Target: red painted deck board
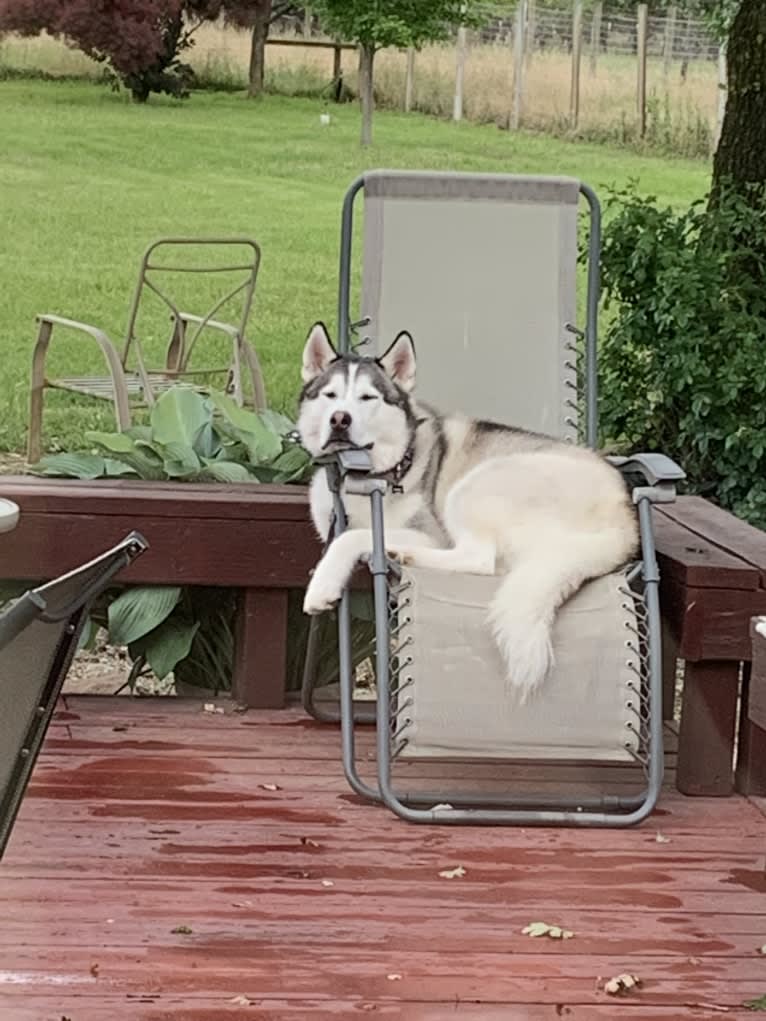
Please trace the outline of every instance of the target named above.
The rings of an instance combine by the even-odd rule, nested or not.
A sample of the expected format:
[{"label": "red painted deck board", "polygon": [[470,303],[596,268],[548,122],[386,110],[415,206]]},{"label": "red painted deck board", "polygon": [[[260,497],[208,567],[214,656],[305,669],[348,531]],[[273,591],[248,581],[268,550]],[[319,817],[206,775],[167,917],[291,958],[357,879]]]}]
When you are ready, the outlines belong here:
[{"label": "red painted deck board", "polygon": [[[337,729],[308,723],[298,711],[212,715],[187,702],[69,697],[52,727],[0,873],[0,1018],[4,1021],[101,1021],[179,1021],[339,1019],[366,1016],[432,1021],[556,1021],[683,1021],[688,1018],[752,1017],[742,1002],[766,994],[766,957],[756,952],[766,941],[766,819],[759,805],[742,799],[686,799],[668,787],[656,815],[631,831],[414,827],[352,796],[341,775]],[[617,1003],[600,989],[603,980],[625,970],[641,975],[641,990]],[[535,781],[533,767],[468,769],[474,784],[492,774],[525,787]],[[571,941],[531,940],[520,929],[536,919],[573,929]],[[555,766],[537,773],[546,783],[574,784],[572,773]],[[608,767],[609,784],[623,786],[631,770]],[[443,880],[438,873],[461,863],[467,871],[462,879]],[[432,785],[445,768],[432,763],[425,766]],[[359,741],[362,759],[372,746],[369,735]],[[576,778],[588,785],[595,777],[587,769]]]}]

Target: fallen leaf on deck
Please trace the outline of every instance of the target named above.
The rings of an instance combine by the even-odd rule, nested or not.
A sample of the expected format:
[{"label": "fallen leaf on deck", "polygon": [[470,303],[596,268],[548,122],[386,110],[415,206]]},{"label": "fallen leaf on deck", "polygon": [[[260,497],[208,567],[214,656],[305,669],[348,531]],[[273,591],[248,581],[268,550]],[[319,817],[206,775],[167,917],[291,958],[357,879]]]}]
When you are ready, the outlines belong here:
[{"label": "fallen leaf on deck", "polygon": [[90,968],[90,974],[94,977],[98,977],[99,969],[99,965],[95,962]]},{"label": "fallen leaf on deck", "polygon": [[656,843],[660,843],[662,844],[671,842],[670,838],[663,835],[662,833],[658,832],[655,839]]},{"label": "fallen leaf on deck", "polygon": [[203,706],[203,711],[207,713],[216,714],[223,714],[225,710],[221,707],[219,707],[212,703],[205,703]]},{"label": "fallen leaf on deck", "polygon": [[173,934],[182,934],[187,935],[192,934],[192,929],[185,925],[181,925],[172,929],[171,932]]},{"label": "fallen leaf on deck", "polygon": [[232,906],[239,908],[249,908],[254,906],[254,902],[250,900],[247,900],[239,902],[232,902]]},{"label": "fallen leaf on deck", "polygon": [[250,1006],[253,1002],[247,997],[243,995],[238,995],[229,1000],[228,1002],[238,1005],[245,1006]]},{"label": "fallen leaf on deck", "polygon": [[260,789],[271,791],[278,791],[282,789],[281,787],[276,784],[272,783],[264,783],[258,785]]},{"label": "fallen leaf on deck", "polygon": [[310,838],[306,837],[301,837],[299,842],[303,845],[308,847],[319,848],[320,844],[316,841]]},{"label": "fallen leaf on deck", "polygon": [[438,873],[439,876],[446,879],[462,878],[466,873],[466,869],[461,865],[459,865],[452,869],[443,870]]},{"label": "fallen leaf on deck", "polygon": [[758,953],[759,953],[766,956],[766,943],[758,948]]},{"label": "fallen leaf on deck", "polygon": [[333,881],[325,879],[324,881],[323,879],[321,885],[324,887],[333,887],[334,885]]},{"label": "fallen leaf on deck", "polygon": [[638,976],[628,973],[623,973],[607,981],[604,986],[604,990],[610,995],[617,995],[634,990],[641,985],[641,980]]},{"label": "fallen leaf on deck", "polygon": [[543,936],[547,936],[554,939],[569,939],[574,936],[574,932],[562,928],[558,926],[551,926],[543,922],[532,922],[522,930],[522,934],[528,935],[534,938]]},{"label": "fallen leaf on deck", "polygon": [[386,976],[389,981],[398,981],[402,979],[402,975],[398,973],[391,973]]},{"label": "fallen leaf on deck", "polygon": [[757,1011],[766,1012],[766,994],[765,994],[756,1000],[748,1001],[743,1004],[746,1009],[753,1011]]}]

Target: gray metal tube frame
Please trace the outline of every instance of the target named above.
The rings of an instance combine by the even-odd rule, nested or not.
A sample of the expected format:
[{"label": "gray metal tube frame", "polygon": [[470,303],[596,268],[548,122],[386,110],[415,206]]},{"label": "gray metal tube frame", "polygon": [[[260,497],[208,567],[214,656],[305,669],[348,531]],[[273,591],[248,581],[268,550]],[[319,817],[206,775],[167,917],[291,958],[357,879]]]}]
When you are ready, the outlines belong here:
[{"label": "gray metal tube frame", "polygon": [[[597,342],[598,334],[598,309],[600,297],[601,205],[595,191],[584,183],[580,183],[580,191],[589,206],[590,224],[588,249],[585,338],[585,394],[586,408],[585,441],[590,448],[597,447],[598,419]],[[362,174],[353,181],[344,196],[341,221],[337,326],[337,345],[342,354],[351,349],[351,272],[353,241],[354,207],[357,195],[364,189],[366,175]],[[320,706],[315,699],[318,649],[318,621],[311,619],[302,682],[301,697],[303,709],[319,722],[340,722],[342,713],[339,709]],[[371,708],[357,705],[357,721],[375,723],[376,714]],[[345,597],[339,606],[338,614],[347,618],[344,627],[350,628],[350,611]],[[336,535],[340,528],[336,505]]]},{"label": "gray metal tube frame", "polygon": [[[374,587],[376,623],[377,720],[376,724],[377,790],[359,777],[355,755],[355,723],[353,709],[353,679],[348,655],[341,654],[341,716],[343,764],[346,777],[353,790],[367,799],[381,802],[403,819],[410,822],[461,825],[566,825],[576,827],[627,827],[638,824],[648,817],[656,805],[661,789],[664,770],[662,704],[661,632],[658,591],[659,579],[652,525],[650,496],[642,496],[638,502],[642,557],[642,572],[648,624],[649,718],[649,751],[646,788],[638,794],[625,797],[610,796],[592,797],[515,796],[465,794],[445,790],[413,793],[398,792],[393,786],[391,740],[391,682],[389,662],[388,578],[391,567],[385,552],[383,509],[384,482],[373,487],[371,502],[374,549],[370,565]],[[341,605],[340,642],[349,648],[342,607],[349,597],[345,593]]]}]

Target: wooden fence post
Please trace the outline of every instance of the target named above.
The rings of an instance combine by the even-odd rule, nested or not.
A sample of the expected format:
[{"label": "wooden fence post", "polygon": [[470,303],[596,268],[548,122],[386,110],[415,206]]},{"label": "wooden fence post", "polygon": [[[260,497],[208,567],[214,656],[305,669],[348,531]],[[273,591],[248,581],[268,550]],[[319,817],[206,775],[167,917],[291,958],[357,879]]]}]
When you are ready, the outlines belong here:
[{"label": "wooden fence post", "polygon": [[666,77],[669,73],[673,58],[677,20],[677,7],[674,5],[668,9],[666,19],[663,46],[663,70]]},{"label": "wooden fence post", "polygon": [[458,30],[456,52],[456,68],[455,89],[453,107],[453,120],[458,121],[462,120],[463,108],[464,70],[466,54],[467,38],[466,27],[460,26]]},{"label": "wooden fence post", "polygon": [[529,66],[532,60],[535,45],[536,23],[537,17],[536,12],[537,0],[526,0],[526,8],[525,27],[523,35],[524,43],[525,63]]},{"label": "wooden fence post", "polygon": [[527,10],[527,0],[519,0],[517,8],[513,36],[513,87],[509,126],[510,130],[517,130],[521,123],[523,103],[525,34]]},{"label": "wooden fence post", "polygon": [[603,18],[603,0],[598,0],[594,5],[592,15],[590,45],[590,71],[591,75],[595,76],[597,72],[597,64],[600,51],[602,22]]},{"label": "wooden fence post", "polygon": [[405,83],[404,112],[411,112],[412,104],[414,85],[414,74],[415,52],[414,47],[409,47],[407,51],[406,76]]},{"label": "wooden fence post", "polygon": [[637,46],[638,67],[637,76],[637,109],[639,137],[643,139],[646,133],[646,101],[647,67],[648,17],[648,3],[640,3],[638,7]]},{"label": "wooden fence post", "polygon": [[572,46],[572,64],[570,102],[570,127],[574,130],[578,127],[580,100],[580,77],[582,46],[583,8],[583,0],[574,0],[573,13]]},{"label": "wooden fence post", "polygon": [[304,9],[303,28],[303,33],[304,37],[309,38],[311,34],[312,19],[313,13],[310,6],[306,5]]},{"label": "wooden fence post", "polygon": [[718,66],[718,93],[717,120],[715,138],[715,149],[717,149],[720,139],[726,109],[728,89],[727,58],[726,44],[724,43],[719,47]]}]

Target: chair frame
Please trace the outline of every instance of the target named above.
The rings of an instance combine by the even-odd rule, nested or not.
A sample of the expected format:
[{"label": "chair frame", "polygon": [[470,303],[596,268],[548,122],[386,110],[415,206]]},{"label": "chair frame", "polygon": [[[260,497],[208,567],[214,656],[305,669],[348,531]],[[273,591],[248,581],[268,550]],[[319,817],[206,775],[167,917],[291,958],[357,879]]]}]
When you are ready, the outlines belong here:
[{"label": "chair frame", "polygon": [[[377,694],[374,713],[355,702],[351,642],[350,596],[345,589],[338,608],[340,676],[340,704],[337,712],[318,706],[315,697],[316,653],[310,635],[302,694],[304,708],[318,720],[341,723],[343,770],[352,789],[365,799],[385,805],[401,818],[415,823],[623,827],[638,824],[652,812],[659,798],[664,770],[661,625],[659,606],[659,578],[652,524],[652,505],[675,500],[675,483],[684,477],[680,468],[661,454],[642,454],[612,460],[630,483],[640,525],[641,559],[626,571],[626,582],[638,588],[632,594],[642,603],[645,624],[633,647],[640,660],[640,757],[644,780],[641,791],[625,796],[485,795],[446,790],[411,793],[396,790],[392,774],[393,763],[406,744],[399,719],[408,704],[398,677],[401,665],[391,651],[391,636],[396,633],[395,612],[402,570],[386,556],[383,502],[388,483],[372,474],[368,453],[349,449],[324,462],[334,500],[334,537],[347,527],[341,491],[370,497],[374,549],[368,565],[372,578],[375,608]],[[600,281],[601,209],[593,189],[582,183],[579,190],[588,203],[590,222],[588,250],[586,323],[584,332],[569,323],[568,328],[583,341],[585,392],[585,445],[597,447],[597,334]],[[351,332],[361,324],[352,324],[349,312],[354,199],[364,189],[364,174],[349,187],[343,203],[338,316],[340,352],[351,350]],[[376,786],[360,778],[356,756],[356,728],[359,723],[376,724]]]},{"label": "chair frame", "polygon": [[[45,389],[56,389],[96,399],[113,401],[117,430],[123,431],[131,427],[131,407],[152,407],[159,391],[184,379],[228,371],[227,388],[240,406],[244,403],[243,373],[248,373],[252,386],[254,408],[260,411],[267,407],[266,389],[257,353],[246,337],[246,328],[250,316],[261,258],[261,249],[254,240],[247,238],[205,238],[165,237],[156,240],[147,247],[140,262],[138,278],[129,308],[127,328],[122,348],[118,349],[103,330],[90,324],[53,314],[37,315],[38,331],[33,352],[29,412],[28,463],[36,463],[41,457]],[[151,275],[162,272],[210,274],[224,272],[243,272],[245,276],[216,302],[204,317],[185,312],[152,280]],[[47,379],[46,362],[54,328],[73,330],[95,341],[106,363],[108,377],[95,377]],[[157,372],[147,369],[140,341],[135,332],[143,294],[147,290],[155,294],[168,308],[172,325],[163,368]],[[169,246],[247,246],[252,252],[252,258],[232,265],[193,267],[165,265],[151,261],[157,250]],[[190,359],[201,334],[207,328],[223,333],[232,345],[229,366],[194,370],[189,369]],[[242,311],[236,324],[223,322],[214,318],[219,309],[243,291]],[[129,368],[130,358],[135,358],[135,370]],[[131,394],[140,395],[132,401]]]}]

